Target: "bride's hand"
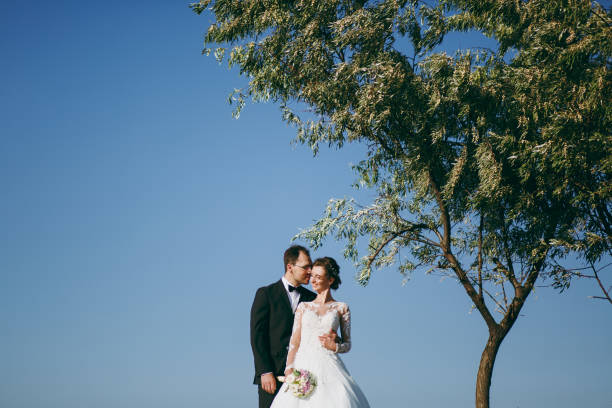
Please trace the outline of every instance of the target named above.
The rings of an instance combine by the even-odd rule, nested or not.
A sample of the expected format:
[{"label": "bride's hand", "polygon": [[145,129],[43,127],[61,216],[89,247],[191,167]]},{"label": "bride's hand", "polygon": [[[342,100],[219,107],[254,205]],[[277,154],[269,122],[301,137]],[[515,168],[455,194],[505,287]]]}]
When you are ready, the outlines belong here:
[{"label": "bride's hand", "polygon": [[289,375],[293,372],[293,368],[286,368],[285,372],[284,373],[285,377]]}]

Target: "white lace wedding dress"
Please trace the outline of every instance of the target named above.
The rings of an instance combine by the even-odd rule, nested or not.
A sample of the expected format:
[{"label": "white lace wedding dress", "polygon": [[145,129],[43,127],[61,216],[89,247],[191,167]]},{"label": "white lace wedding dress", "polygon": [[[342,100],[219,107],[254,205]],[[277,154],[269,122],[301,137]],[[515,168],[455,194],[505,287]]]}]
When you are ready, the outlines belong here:
[{"label": "white lace wedding dress", "polygon": [[[297,398],[287,389],[287,385],[283,384],[272,404],[271,408],[370,408],[367,399],[348,372],[338,354],[347,352],[351,349],[350,330],[350,311],[346,303],[338,302],[331,302],[324,304],[318,304],[311,302],[304,302],[299,304],[295,314],[293,329],[288,352],[287,367],[299,369],[306,369],[315,375],[317,382],[317,388],[306,398]],[[336,331],[340,327],[342,342],[337,345],[337,352],[330,351],[321,345],[318,336],[329,333],[330,329]]]}]

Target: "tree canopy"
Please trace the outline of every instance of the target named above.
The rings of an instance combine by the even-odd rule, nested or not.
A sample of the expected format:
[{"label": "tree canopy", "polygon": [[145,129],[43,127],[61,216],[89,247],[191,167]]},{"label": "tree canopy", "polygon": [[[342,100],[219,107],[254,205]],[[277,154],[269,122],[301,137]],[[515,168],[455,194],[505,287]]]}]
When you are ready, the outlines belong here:
[{"label": "tree canopy", "polygon": [[[358,187],[378,191],[374,202],[361,205],[350,199],[331,199],[322,218],[299,235],[317,248],[330,235],[347,242],[345,255],[360,264],[359,280],[366,285],[374,269],[394,264],[406,275],[419,267],[456,277],[487,324],[490,336],[481,361],[477,382],[476,406],[487,407],[490,379],[497,349],[514,323],[538,279],[550,278],[560,290],[568,287],[574,274],[568,273],[562,261],[571,253],[592,267],[611,254],[612,83],[612,14],[594,1],[537,0],[348,1],[206,0],[191,5],[197,14],[210,9],[215,17],[205,36],[206,49],[250,79],[248,87],[233,94],[238,113],[248,98],[278,102],[284,120],[297,127],[297,140],[317,151],[320,143],[339,148],[350,141],[367,145],[367,155],[355,166]],[[478,32],[496,41],[496,48],[469,47],[450,54],[439,50],[446,36],[459,32]],[[369,241],[364,254],[359,243],[364,236]],[[304,105],[310,110],[298,114]]]}]

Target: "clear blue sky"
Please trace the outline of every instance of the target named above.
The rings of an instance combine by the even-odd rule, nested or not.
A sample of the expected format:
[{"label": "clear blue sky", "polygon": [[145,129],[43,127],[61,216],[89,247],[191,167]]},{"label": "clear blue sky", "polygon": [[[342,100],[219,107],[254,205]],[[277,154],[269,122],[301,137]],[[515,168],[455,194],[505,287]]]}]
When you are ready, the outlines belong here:
[{"label": "clear blue sky", "polygon": [[[278,108],[272,104],[248,105],[239,120],[232,119],[226,95],[245,81],[210,58],[199,55],[208,17],[194,15],[183,1],[34,2],[3,0],[0,4],[0,188],[0,408],[139,408],[256,407],[249,337],[249,311],[255,289],[281,277],[283,251],[299,228],[309,226],[322,212],[328,198],[352,195],[350,163],[360,160],[362,149],[358,146],[323,152],[315,159],[306,147],[289,145],[295,131],[281,122]],[[350,304],[353,312],[353,350],[343,359],[374,407],[472,407],[477,364],[487,336],[484,323],[455,282],[417,274],[405,286],[396,270],[378,271],[367,288],[357,285],[351,264],[340,257],[340,245],[332,241],[313,256],[331,255],[340,260],[344,281],[336,297]],[[522,315],[501,347],[493,376],[492,401],[495,408],[539,408],[612,407],[611,382],[612,306],[586,297],[598,292],[592,282],[576,282],[566,294],[540,287],[529,299]]]}]

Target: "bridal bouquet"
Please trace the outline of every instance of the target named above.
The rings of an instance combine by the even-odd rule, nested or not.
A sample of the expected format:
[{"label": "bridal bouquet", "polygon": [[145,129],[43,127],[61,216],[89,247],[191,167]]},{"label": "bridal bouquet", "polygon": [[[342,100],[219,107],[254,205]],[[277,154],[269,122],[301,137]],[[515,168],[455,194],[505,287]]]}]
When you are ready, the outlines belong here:
[{"label": "bridal bouquet", "polygon": [[315,376],[307,370],[303,369],[294,369],[290,374],[285,377],[279,377],[279,380],[284,382],[288,385],[285,391],[290,390],[297,398],[306,398],[313,392],[317,384]]}]

